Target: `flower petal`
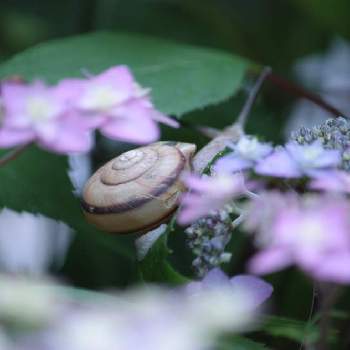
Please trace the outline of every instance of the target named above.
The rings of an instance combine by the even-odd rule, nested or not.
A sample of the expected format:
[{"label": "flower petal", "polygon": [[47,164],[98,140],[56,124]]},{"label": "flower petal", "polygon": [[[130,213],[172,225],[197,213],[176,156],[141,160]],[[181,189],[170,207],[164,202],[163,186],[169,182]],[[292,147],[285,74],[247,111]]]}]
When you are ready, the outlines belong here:
[{"label": "flower petal", "polygon": [[292,258],[287,251],[281,249],[277,249],[271,248],[268,250],[264,250],[256,254],[250,261],[248,267],[249,271],[255,274],[267,274],[284,268],[288,266],[293,262]]},{"label": "flower petal", "polygon": [[290,156],[286,150],[282,148],[274,150],[276,151],[269,156],[259,162],[255,168],[255,172],[261,175],[277,177],[296,178],[302,176],[302,174],[299,169],[296,163]]},{"label": "flower petal", "polygon": [[35,140],[35,136],[34,132],[31,131],[26,129],[25,130],[19,129],[0,129],[0,147],[5,148],[12,147],[23,144],[28,143]]},{"label": "flower petal", "polygon": [[325,259],[320,262],[315,268],[312,272],[312,274],[321,280],[329,281],[337,283],[346,284],[350,284],[350,253],[341,254],[334,254],[334,256],[325,255]]},{"label": "flower petal", "polygon": [[254,306],[258,306],[270,297],[273,291],[272,285],[257,277],[248,275],[240,275],[233,277],[230,281],[233,288],[241,288],[247,290],[251,294],[251,298]]},{"label": "flower petal", "polygon": [[158,127],[156,123],[152,120],[148,118],[117,118],[117,119],[106,122],[100,129],[102,133],[106,136],[110,138],[133,143],[142,144],[148,143],[156,141],[159,137],[160,132]]},{"label": "flower petal", "polygon": [[254,166],[254,162],[253,161],[241,158],[239,156],[233,155],[230,155],[223,157],[218,160],[213,167],[215,172],[220,173],[232,173],[248,169]]}]

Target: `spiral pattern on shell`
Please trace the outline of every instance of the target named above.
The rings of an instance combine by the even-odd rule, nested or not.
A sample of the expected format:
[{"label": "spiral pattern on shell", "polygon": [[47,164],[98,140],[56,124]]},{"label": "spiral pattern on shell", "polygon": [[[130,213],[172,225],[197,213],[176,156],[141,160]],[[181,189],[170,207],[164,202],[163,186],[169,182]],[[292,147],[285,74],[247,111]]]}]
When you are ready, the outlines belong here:
[{"label": "spiral pattern on shell", "polygon": [[188,161],[196,149],[195,145],[175,142],[158,142],[153,144],[126,152],[110,161],[98,170],[89,180],[85,186],[83,194],[82,206],[88,221],[105,231],[119,233],[124,233],[144,231],[154,228],[167,219],[176,209],[178,197],[185,189],[180,180],[180,175],[189,165]]}]

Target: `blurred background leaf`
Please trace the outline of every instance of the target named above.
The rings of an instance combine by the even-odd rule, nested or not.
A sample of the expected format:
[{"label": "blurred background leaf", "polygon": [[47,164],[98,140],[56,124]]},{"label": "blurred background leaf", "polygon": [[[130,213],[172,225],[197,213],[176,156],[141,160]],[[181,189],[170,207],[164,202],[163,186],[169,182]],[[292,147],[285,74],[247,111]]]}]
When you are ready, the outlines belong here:
[{"label": "blurred background leaf", "polygon": [[177,44],[136,35],[106,33],[89,34],[72,38],[53,41],[37,46],[17,55],[0,66],[0,77],[19,75],[27,79],[44,78],[51,82],[55,82],[63,78],[76,76],[81,77],[83,73],[96,74],[112,66],[123,64],[130,66],[137,79],[143,86],[152,88],[152,96],[157,107],[164,112],[179,116],[187,112],[226,100],[238,90],[242,81],[248,62],[243,59],[213,50],[203,49]]}]

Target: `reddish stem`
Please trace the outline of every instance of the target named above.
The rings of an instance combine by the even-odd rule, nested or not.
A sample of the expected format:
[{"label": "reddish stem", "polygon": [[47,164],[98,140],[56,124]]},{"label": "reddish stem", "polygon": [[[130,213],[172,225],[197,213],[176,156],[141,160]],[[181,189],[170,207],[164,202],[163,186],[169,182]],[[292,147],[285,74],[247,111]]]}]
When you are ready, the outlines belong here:
[{"label": "reddish stem", "polygon": [[327,111],[337,117],[339,116],[348,117],[344,113],[324,100],[318,95],[308,91],[294,83],[289,81],[282,77],[271,72],[266,78],[266,79],[270,81],[275,85],[301,98],[304,98],[314,103],[323,109]]},{"label": "reddish stem", "polygon": [[30,147],[31,143],[29,143],[15,148],[7,153],[2,157],[0,159],[0,167],[1,167],[5,165],[11,161],[15,159],[23,152],[28,148]]}]

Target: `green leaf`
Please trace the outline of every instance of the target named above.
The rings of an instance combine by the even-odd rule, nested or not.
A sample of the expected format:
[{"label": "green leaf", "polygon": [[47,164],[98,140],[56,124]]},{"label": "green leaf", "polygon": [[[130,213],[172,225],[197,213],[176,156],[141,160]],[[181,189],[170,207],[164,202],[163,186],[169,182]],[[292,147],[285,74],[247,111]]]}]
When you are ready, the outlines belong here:
[{"label": "green leaf", "polygon": [[215,349],[218,350],[268,350],[268,348],[264,345],[247,338],[239,336],[234,336],[229,339],[221,340],[218,345]]},{"label": "green leaf", "polygon": [[83,69],[92,74],[97,74],[109,67],[121,64],[125,64],[131,67],[138,81],[144,86],[152,88],[152,95],[156,106],[163,112],[179,116],[187,112],[224,101],[234,94],[240,87],[248,62],[241,58],[217,50],[200,48],[161,40],[134,34],[120,34],[105,32],[99,32],[52,41],[38,45],[15,56],[0,66],[0,77],[4,78],[12,75],[20,75],[27,79],[44,78],[53,83],[65,77],[81,77]]},{"label": "green leaf", "polygon": [[305,322],[288,318],[273,316],[269,316],[266,321],[262,328],[263,331],[268,334],[275,337],[281,337],[296,341],[296,342],[311,343],[315,342],[318,338],[319,333],[318,328],[316,325],[310,322]]},{"label": "green leaf", "polygon": [[[67,174],[68,165],[67,158],[63,156],[54,155],[33,146],[23,152],[19,157],[0,168],[0,181],[1,185],[0,198],[0,207],[7,207],[19,212],[24,211],[36,214],[42,214],[56,220],[60,220],[66,223],[76,231],[83,233],[114,250],[119,255],[125,258],[132,257],[130,244],[125,239],[106,236],[107,234],[97,231],[85,221],[84,216],[80,208],[80,200],[74,196],[71,182]],[[7,152],[0,151],[0,156]]]},{"label": "green leaf", "polygon": [[150,249],[145,258],[139,262],[139,271],[142,279],[146,282],[158,283],[181,284],[188,282],[188,279],[175,270],[168,261],[167,259],[170,253],[170,251],[167,245],[167,240],[168,236],[174,229],[176,216],[175,214],[171,221],[168,225],[165,232],[160,236]]}]

